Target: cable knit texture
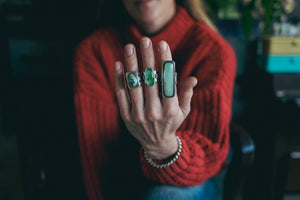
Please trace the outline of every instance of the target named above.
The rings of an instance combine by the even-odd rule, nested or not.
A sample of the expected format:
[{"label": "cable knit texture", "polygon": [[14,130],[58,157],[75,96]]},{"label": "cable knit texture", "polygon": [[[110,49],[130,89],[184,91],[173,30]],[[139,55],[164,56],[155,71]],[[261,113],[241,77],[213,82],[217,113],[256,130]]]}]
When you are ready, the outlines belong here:
[{"label": "cable knit texture", "polygon": [[[132,197],[154,183],[181,186],[190,186],[199,185],[219,172],[226,160],[229,147],[229,126],[231,115],[232,94],[236,65],[234,52],[224,39],[204,24],[196,21],[188,14],[184,8],[177,7],[177,13],[172,21],[160,32],[150,37],[155,48],[160,40],[165,40],[170,46],[178,75],[178,88],[188,76],[196,76],[199,82],[194,89],[194,93],[191,104],[191,112],[176,133],[182,139],[182,152],[178,160],[170,167],[159,169],[153,167],[145,160],[139,144],[128,132],[121,119],[114,90],[114,62],[119,60],[124,62],[123,49],[124,45],[130,42],[136,45],[138,55],[140,55],[138,41],[144,35],[133,25],[129,25],[121,33],[112,28],[99,29],[81,42],[75,52],[73,76],[74,78],[75,104],[81,160],[87,194],[90,200],[112,199],[117,198],[118,192],[123,198],[127,195]],[[159,72],[161,67],[157,65],[157,69]],[[139,66],[141,72],[143,66]],[[125,37],[121,37],[122,33]]]}]

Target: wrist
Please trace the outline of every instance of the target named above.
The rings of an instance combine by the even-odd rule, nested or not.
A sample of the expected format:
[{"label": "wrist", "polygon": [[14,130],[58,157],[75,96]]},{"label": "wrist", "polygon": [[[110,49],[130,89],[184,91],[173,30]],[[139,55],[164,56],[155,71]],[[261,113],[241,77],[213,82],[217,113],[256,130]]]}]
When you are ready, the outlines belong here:
[{"label": "wrist", "polygon": [[178,150],[178,141],[175,135],[172,135],[172,136],[166,139],[158,144],[157,145],[146,148],[144,148],[144,153],[150,157],[154,160],[164,160],[169,158],[173,156]]},{"label": "wrist", "polygon": [[178,142],[178,147],[176,153],[171,157],[162,161],[160,160],[156,160],[152,159],[149,155],[144,152],[144,156],[146,161],[152,166],[156,168],[163,168],[171,166],[172,164],[176,162],[180,155],[182,150],[182,144],[181,139],[177,136],[176,135],[177,144]]}]

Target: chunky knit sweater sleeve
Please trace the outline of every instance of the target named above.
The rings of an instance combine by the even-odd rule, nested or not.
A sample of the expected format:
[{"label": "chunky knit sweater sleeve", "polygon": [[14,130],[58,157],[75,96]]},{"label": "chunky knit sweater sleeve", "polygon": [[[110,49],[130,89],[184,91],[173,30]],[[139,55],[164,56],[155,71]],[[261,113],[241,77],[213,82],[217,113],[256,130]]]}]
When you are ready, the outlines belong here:
[{"label": "chunky knit sweater sleeve", "polygon": [[232,95],[235,72],[236,62],[234,53],[231,47],[225,42],[220,40],[213,42],[206,42],[206,46],[198,45],[202,48],[195,48],[190,58],[191,62],[199,62],[185,66],[184,70],[178,75],[182,77],[179,83],[188,75],[193,75],[197,77],[198,81],[198,85],[194,89],[194,93],[191,104],[191,112],[176,134],[182,139],[182,151],[178,160],[170,167],[158,169],[150,166],[145,159],[141,151],[142,168],[145,177],[161,183],[180,186],[190,186],[202,183],[216,174],[221,170],[226,160],[229,148],[229,125],[231,117]]}]

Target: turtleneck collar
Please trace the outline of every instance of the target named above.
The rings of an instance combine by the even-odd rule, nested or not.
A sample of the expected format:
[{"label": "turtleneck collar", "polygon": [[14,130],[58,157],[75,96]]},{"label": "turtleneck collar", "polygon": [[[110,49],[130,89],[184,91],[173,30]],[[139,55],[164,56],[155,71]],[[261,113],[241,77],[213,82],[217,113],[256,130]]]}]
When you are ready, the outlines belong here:
[{"label": "turtleneck collar", "polygon": [[166,41],[169,45],[172,51],[173,50],[174,50],[179,42],[188,30],[190,27],[195,21],[183,7],[177,6],[176,9],[176,13],[172,20],[160,31],[157,33],[153,35],[144,35],[134,24],[130,24],[128,27],[128,33],[127,42],[130,42],[136,45],[137,45],[140,38],[146,36],[147,36],[152,40],[153,44],[156,44],[162,40]]}]

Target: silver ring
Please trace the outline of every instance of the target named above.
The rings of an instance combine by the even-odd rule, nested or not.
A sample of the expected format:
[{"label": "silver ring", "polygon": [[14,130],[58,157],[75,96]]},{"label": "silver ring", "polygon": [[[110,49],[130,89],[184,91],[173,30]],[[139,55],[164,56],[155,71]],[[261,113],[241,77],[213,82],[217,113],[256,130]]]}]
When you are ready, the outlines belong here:
[{"label": "silver ring", "polygon": [[126,72],[126,80],[128,88],[130,89],[138,87],[142,84],[143,81],[141,77],[140,73],[136,72]]},{"label": "silver ring", "polygon": [[143,79],[144,83],[148,86],[153,86],[157,81],[158,83],[158,78],[159,76],[156,70],[151,68],[147,68],[145,71],[144,73],[143,71]]}]

